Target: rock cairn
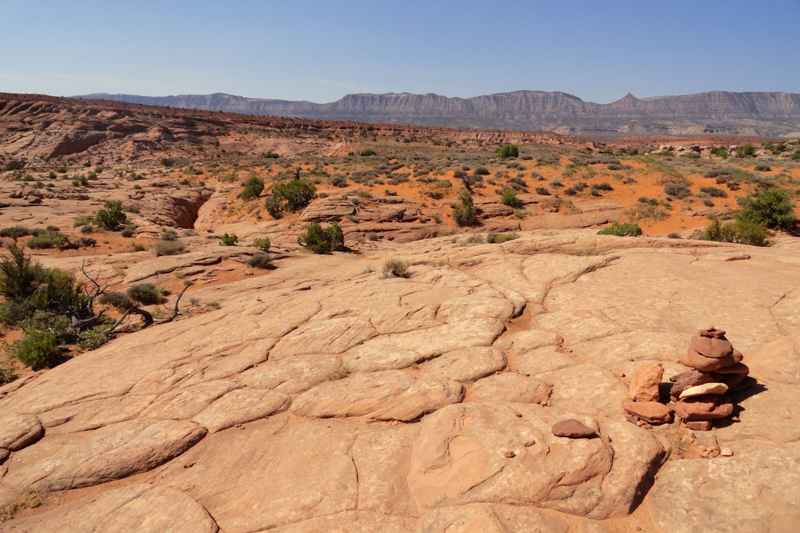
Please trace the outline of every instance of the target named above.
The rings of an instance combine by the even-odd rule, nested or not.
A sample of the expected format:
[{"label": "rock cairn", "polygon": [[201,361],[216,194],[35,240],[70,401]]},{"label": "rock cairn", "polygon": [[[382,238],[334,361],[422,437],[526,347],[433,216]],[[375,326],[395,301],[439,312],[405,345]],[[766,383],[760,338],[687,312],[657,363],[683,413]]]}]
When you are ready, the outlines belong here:
[{"label": "rock cairn", "polygon": [[748,379],[749,369],[742,361],[743,357],[741,352],[737,351],[726,337],[726,332],[712,327],[698,332],[692,339],[686,354],[680,358],[680,362],[692,369],[672,377],[671,397],[675,403],[675,412],[679,419],[689,428],[695,430],[710,430],[714,423],[719,423],[731,417],[734,411],[734,403],[729,393],[745,388],[751,383]]},{"label": "rock cairn", "polygon": [[683,425],[693,430],[708,431],[716,424],[730,418],[734,412],[734,403],[729,393],[748,387],[752,381],[748,380],[749,368],[742,362],[743,357],[726,337],[726,332],[712,327],[698,332],[691,340],[687,352],[679,358],[680,362],[691,369],[669,378],[672,383],[667,399],[667,393],[661,394],[661,382],[664,370],[660,363],[649,363],[642,365],[635,370],[629,386],[629,400],[623,405],[627,420],[641,426],[659,425],[670,422],[674,413]]}]

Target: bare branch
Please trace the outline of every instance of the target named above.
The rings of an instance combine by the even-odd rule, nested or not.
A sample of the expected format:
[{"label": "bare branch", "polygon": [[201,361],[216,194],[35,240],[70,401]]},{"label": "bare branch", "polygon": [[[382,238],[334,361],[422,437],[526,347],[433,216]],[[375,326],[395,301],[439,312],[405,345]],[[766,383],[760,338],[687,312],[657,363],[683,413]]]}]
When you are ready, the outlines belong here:
[{"label": "bare branch", "polygon": [[188,289],[191,285],[191,283],[187,282],[181,291],[178,295],[175,302],[173,312],[169,318],[164,320],[158,323],[167,323],[173,321],[179,314],[179,308],[180,302],[182,298]]}]

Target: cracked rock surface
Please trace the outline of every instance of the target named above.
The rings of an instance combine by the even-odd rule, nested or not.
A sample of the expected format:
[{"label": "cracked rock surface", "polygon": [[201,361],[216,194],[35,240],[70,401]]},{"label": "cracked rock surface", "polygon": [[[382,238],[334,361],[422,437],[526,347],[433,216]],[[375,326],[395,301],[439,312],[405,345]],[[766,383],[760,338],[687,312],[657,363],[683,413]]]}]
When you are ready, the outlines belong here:
[{"label": "cracked rock surface", "polygon": [[[371,532],[552,531],[577,532],[788,531],[800,521],[800,417],[796,405],[800,392],[800,249],[791,243],[747,251],[747,261],[725,261],[743,251],[739,246],[667,239],[601,237],[585,231],[528,232],[507,243],[466,246],[446,237],[409,243],[365,255],[302,256],[286,261],[271,274],[204,289],[220,308],[127,335],[56,368],[0,389],[0,504],[11,504],[34,490],[45,503],[1,525],[3,531]],[[713,432],[732,456],[709,459],[682,458],[676,424],[645,430],[626,421],[623,409],[635,369],[645,363],[663,369],[663,382],[684,370],[677,362],[692,334],[711,325],[723,327],[742,353],[758,386],[739,393],[737,420]],[[379,270],[387,257],[402,257],[410,263],[410,279],[383,279]],[[571,419],[596,432],[594,439],[556,436],[552,426]]]}]

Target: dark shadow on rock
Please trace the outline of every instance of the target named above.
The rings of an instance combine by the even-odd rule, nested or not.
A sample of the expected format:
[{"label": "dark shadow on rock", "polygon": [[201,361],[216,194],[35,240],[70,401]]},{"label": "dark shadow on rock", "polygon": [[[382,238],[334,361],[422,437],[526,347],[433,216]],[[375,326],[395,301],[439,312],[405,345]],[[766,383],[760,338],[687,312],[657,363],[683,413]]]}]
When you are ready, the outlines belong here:
[{"label": "dark shadow on rock", "polygon": [[634,495],[628,510],[629,513],[633,513],[642,502],[649,491],[652,487],[655,481],[656,475],[661,466],[666,463],[668,455],[666,451],[662,451],[659,455],[655,457],[648,467],[648,469],[639,482],[636,487]]}]

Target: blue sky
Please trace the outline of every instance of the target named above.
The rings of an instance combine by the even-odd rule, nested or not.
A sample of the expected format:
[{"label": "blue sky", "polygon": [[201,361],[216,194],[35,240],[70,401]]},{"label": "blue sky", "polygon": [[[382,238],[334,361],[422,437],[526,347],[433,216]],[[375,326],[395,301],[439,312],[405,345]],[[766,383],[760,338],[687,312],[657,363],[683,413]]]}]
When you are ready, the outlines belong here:
[{"label": "blue sky", "polygon": [[766,1],[610,1],[506,2],[413,0],[241,1],[73,1],[0,0],[0,91],[71,95],[92,92],[121,92],[150,95],[225,92],[249,96],[330,101],[352,92],[430,92],[463,97],[521,89],[561,90],[598,103],[612,101],[631,91],[639,97],[713,90],[771,90],[800,92],[800,0]]}]

